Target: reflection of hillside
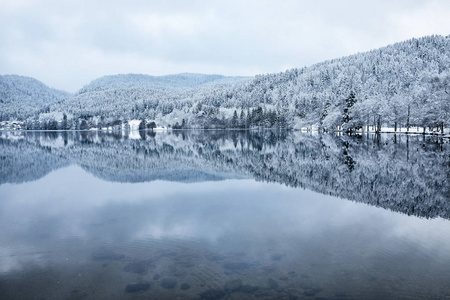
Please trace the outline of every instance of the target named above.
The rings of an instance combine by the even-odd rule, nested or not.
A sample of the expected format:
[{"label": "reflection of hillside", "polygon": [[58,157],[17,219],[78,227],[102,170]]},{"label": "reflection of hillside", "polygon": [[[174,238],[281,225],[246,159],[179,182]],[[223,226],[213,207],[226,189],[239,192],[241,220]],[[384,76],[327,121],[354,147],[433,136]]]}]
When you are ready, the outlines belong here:
[{"label": "reflection of hillside", "polygon": [[0,133],[0,184],[9,183],[20,183],[35,180],[44,176],[51,172],[53,170],[68,165],[68,162],[53,154],[51,146],[40,145],[37,140],[32,142],[22,136],[11,138],[5,138],[6,133]]},{"label": "reflection of hillside", "polygon": [[93,132],[78,133],[72,132],[47,134],[36,132],[23,134],[18,138],[7,138],[4,133],[0,140],[2,172],[1,182],[19,182],[40,178],[53,169],[73,163],[80,165],[86,170],[105,180],[127,182],[138,182],[156,180],[189,181],[219,180],[227,178],[253,177],[258,180],[281,183],[289,186],[304,188],[417,216],[450,218],[449,197],[449,144],[444,144],[437,138],[417,136],[377,136],[355,138],[324,135],[318,137],[296,133],[219,131],[215,132],[185,132],[144,135],[139,139],[131,139],[125,136]]}]

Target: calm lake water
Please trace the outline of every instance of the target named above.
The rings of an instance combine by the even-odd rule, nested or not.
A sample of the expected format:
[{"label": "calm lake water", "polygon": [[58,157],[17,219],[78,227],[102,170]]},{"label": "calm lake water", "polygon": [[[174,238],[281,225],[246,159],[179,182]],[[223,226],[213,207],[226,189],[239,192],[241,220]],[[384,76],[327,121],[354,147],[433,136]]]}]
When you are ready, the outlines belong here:
[{"label": "calm lake water", "polygon": [[220,131],[114,134],[91,132],[0,132],[0,299],[450,299],[450,143],[436,137],[389,135],[356,137],[294,133]]}]

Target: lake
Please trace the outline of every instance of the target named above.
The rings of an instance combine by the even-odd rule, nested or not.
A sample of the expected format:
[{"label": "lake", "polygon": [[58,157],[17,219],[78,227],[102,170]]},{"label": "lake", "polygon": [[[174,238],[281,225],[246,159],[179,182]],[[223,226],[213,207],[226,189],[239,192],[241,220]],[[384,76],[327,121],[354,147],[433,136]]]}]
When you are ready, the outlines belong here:
[{"label": "lake", "polygon": [[0,299],[450,299],[450,145],[448,140],[433,136],[411,135],[366,135],[356,137],[295,132],[251,131],[194,131],[113,133],[99,132],[2,132],[0,138]]}]

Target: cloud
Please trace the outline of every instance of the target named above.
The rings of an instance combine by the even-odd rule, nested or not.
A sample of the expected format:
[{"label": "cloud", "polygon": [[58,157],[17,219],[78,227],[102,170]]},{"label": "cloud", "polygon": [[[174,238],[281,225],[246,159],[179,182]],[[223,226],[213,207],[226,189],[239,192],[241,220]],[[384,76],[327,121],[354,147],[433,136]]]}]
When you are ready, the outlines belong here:
[{"label": "cloud", "polygon": [[450,12],[450,4],[446,1],[380,1],[369,3],[354,0],[336,1],[235,1],[164,1],[81,1],[15,1],[0,1],[0,69],[3,74],[16,74],[32,76],[54,87],[74,91],[91,80],[102,75],[120,73],[144,73],[156,75],[184,72],[219,73],[229,75],[253,75],[257,73],[277,72],[294,67],[301,67],[325,60],[372,49],[413,37],[435,34],[448,34],[450,26],[447,16]]}]

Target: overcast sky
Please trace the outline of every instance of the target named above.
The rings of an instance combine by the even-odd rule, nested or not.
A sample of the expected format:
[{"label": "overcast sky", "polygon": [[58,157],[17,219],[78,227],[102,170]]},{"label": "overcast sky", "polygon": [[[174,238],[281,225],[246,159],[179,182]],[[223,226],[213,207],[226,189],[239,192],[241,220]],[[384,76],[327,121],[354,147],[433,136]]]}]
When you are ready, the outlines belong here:
[{"label": "overcast sky", "polygon": [[380,47],[411,38],[434,34],[450,35],[450,0],[390,0],[364,1],[360,0],[320,1],[285,0],[271,1],[257,0],[253,1],[235,0],[204,1],[94,0],[0,0],[0,74],[16,74],[34,77],[52,87],[74,92],[92,80],[103,75],[123,73],[137,73],[160,75],[188,72],[231,75],[251,75],[283,71],[290,68],[307,66],[327,59],[336,58]]}]

